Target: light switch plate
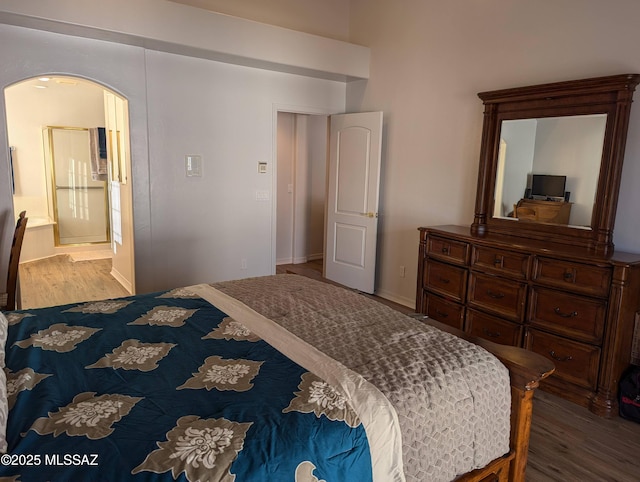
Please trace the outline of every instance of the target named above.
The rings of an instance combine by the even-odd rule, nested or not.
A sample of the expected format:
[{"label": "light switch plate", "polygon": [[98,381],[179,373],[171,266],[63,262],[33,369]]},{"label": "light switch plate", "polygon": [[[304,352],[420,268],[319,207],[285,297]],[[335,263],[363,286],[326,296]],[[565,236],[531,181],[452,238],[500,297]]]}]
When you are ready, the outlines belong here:
[{"label": "light switch plate", "polygon": [[259,161],[258,164],[258,173],[262,174],[266,174],[267,172],[267,162]]},{"label": "light switch plate", "polygon": [[270,192],[265,190],[256,190],[255,195],[256,201],[269,201],[270,197]]},{"label": "light switch plate", "polygon": [[187,177],[202,177],[202,161],[201,156],[197,155],[185,155],[185,168]]}]

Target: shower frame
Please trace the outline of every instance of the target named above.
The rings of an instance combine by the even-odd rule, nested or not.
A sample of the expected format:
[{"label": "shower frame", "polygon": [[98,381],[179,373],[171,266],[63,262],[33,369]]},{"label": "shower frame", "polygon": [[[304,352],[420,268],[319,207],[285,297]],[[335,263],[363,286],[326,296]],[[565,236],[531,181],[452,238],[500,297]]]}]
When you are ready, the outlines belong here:
[{"label": "shower frame", "polygon": [[78,243],[60,243],[60,222],[58,212],[58,200],[57,191],[55,155],[53,133],[54,130],[72,131],[82,131],[89,132],[89,128],[82,127],[62,126],[47,126],[43,128],[45,164],[45,171],[50,181],[48,184],[48,194],[50,210],[50,215],[54,221],[53,227],[54,241],[55,247],[67,247],[97,245],[102,245],[107,243],[111,243],[111,231],[109,211],[109,203],[108,181],[102,181],[104,186],[100,187],[96,186],[84,186],[88,189],[103,189],[104,193],[104,211],[106,231],[104,240],[98,241],[90,241]]}]

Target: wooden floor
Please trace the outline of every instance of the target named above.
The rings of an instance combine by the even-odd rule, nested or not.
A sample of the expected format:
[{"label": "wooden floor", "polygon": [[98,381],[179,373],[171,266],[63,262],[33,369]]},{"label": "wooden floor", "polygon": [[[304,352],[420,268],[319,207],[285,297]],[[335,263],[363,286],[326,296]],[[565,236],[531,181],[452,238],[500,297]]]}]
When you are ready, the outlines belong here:
[{"label": "wooden floor", "polygon": [[635,482],[640,480],[640,424],[619,418],[607,420],[597,416],[585,409],[553,395],[537,390],[534,400],[534,408],[527,474],[527,481],[535,482],[554,481],[616,481]]},{"label": "wooden floor", "polygon": [[120,297],[129,295],[125,288],[110,274],[111,268],[111,259],[102,259],[82,261],[75,261],[68,255],[60,255],[44,259],[20,264],[19,272],[22,309],[31,309],[86,301],[90,301]]},{"label": "wooden floor", "polygon": [[[640,424],[618,418],[609,420],[598,417],[584,409],[555,396],[538,390],[534,400],[534,408],[527,474],[527,482],[592,482],[610,481],[631,482],[640,481]],[[110,274],[110,260],[82,261],[72,262],[67,255],[40,261],[23,264],[20,269],[23,309],[124,296],[129,295]],[[275,270],[279,273],[291,272],[314,278],[321,278],[322,260],[299,265],[281,265]],[[376,299],[408,313],[414,310],[382,299]]]}]

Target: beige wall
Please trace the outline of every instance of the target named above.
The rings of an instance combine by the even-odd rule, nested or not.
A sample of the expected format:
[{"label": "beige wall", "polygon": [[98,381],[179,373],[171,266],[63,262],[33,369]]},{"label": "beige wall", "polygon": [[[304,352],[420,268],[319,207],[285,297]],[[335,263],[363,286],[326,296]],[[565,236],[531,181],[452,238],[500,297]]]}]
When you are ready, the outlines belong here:
[{"label": "beige wall", "polygon": [[348,41],[349,31],[349,0],[230,0],[171,0],[179,3],[256,21],[344,41]]},{"label": "beige wall", "polygon": [[[347,105],[350,111],[384,110],[385,124],[378,292],[384,296],[414,303],[419,225],[470,224],[473,218],[478,158],[482,125],[482,104],[476,94],[481,91],[613,74],[640,72],[640,55],[637,48],[637,24],[640,17],[640,3],[635,0],[576,0],[524,2],[508,0],[467,1],[411,0],[351,0],[350,42],[371,47],[370,80],[348,84]],[[636,188],[640,181],[640,105],[633,106],[614,240],[618,249],[640,252],[639,220],[640,191]],[[399,269],[402,265],[407,267],[406,278],[400,278]]]}]

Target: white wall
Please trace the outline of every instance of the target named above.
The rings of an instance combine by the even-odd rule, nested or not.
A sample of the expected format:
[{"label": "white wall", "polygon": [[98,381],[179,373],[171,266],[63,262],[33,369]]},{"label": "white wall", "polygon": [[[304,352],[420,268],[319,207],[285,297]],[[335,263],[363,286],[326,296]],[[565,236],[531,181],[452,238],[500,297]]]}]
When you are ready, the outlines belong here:
[{"label": "white wall", "polygon": [[523,198],[530,174],[532,173],[534,161],[537,121],[532,119],[510,121],[502,124],[501,137],[506,143],[506,156],[503,196],[504,216],[513,210],[513,205]]},{"label": "white wall", "polygon": [[[445,2],[437,0],[404,0],[397,2],[382,0],[350,0],[350,41],[371,48],[370,80],[348,84],[347,104],[349,111],[383,110],[385,115],[384,164],[381,204],[381,227],[378,293],[413,303],[415,292],[419,226],[445,224],[471,225],[473,218],[482,122],[482,103],[476,93],[498,89],[615,74],[640,72],[637,34],[640,4],[637,0],[574,0],[531,2],[504,0]],[[640,104],[640,92],[636,92],[627,145],[614,238],[617,249],[640,252],[640,189]],[[399,265],[407,266],[406,278],[399,277]]]},{"label": "white wall", "polygon": [[[0,0],[0,22],[25,27],[144,47],[148,49],[248,66],[333,80],[366,79],[369,73],[369,49],[354,44],[192,7],[165,0],[103,0],[99,2],[88,2],[84,0],[39,0],[35,3],[21,0]],[[289,2],[280,0],[276,15],[286,14],[291,17],[302,17],[297,9],[285,10]],[[317,16],[317,20],[335,17],[330,16]]]},{"label": "white wall", "polygon": [[[273,170],[266,176],[257,174],[257,161],[267,160],[271,168],[275,145],[275,110],[280,106],[323,112],[344,111],[345,83],[244,67],[143,49],[138,47],[44,32],[0,24],[0,56],[6,64],[0,72],[0,88],[25,78],[53,72],[82,76],[105,85],[129,99],[136,255],[136,292],[145,292],[185,284],[267,274],[273,271],[272,230],[272,201],[255,201],[256,190],[271,192]],[[202,155],[203,178],[186,178],[183,159],[186,154]],[[14,216],[8,188],[0,189],[0,215],[3,226],[10,226],[9,215]],[[0,186],[9,186],[5,158],[0,158]],[[6,145],[4,115],[0,121],[0,146]],[[8,252],[6,229],[0,249]],[[240,269],[242,259],[247,259],[247,270]]]},{"label": "white wall", "polygon": [[600,116],[583,116],[568,118],[547,118],[539,120],[536,135],[535,159],[533,163],[534,173],[560,175],[567,176],[565,190],[571,193],[570,200],[572,204],[569,224],[575,225],[590,226],[602,155],[606,119],[606,115]]},{"label": "white wall", "polygon": [[[284,105],[338,111],[344,109],[345,85],[341,83],[226,64],[158,52],[146,52],[148,91],[149,147],[152,242],[154,256],[153,273],[156,287],[164,288],[192,283],[269,274],[273,272],[272,239],[273,201],[256,201],[256,191],[265,191],[272,195],[274,165],[275,109]],[[184,157],[188,154],[202,155],[203,177],[187,178],[184,173]],[[258,161],[268,161],[268,174],[258,174]],[[242,269],[242,260],[246,260],[246,269]]]}]

